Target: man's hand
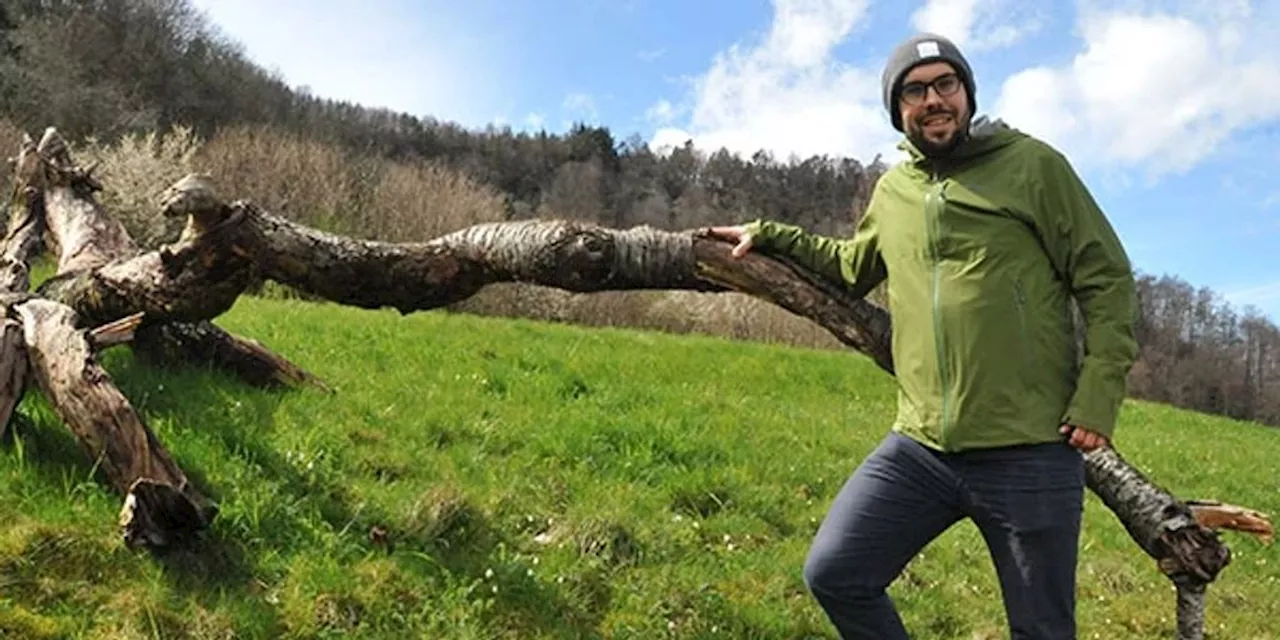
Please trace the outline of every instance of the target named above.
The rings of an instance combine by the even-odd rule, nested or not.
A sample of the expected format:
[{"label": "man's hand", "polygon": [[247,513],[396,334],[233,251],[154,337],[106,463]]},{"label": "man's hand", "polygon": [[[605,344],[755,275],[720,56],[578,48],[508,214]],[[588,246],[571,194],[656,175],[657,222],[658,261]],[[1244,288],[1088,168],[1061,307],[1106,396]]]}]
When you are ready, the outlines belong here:
[{"label": "man's hand", "polygon": [[745,226],[723,226],[721,227],[712,227],[704,230],[705,234],[711,237],[735,243],[731,256],[736,259],[739,259],[746,255],[753,247],[753,240],[751,236],[747,231]]},{"label": "man's hand", "polygon": [[1068,436],[1068,443],[1072,446],[1087,453],[1102,447],[1109,446],[1109,439],[1105,436],[1076,425],[1064,424],[1060,429],[1061,434]]}]

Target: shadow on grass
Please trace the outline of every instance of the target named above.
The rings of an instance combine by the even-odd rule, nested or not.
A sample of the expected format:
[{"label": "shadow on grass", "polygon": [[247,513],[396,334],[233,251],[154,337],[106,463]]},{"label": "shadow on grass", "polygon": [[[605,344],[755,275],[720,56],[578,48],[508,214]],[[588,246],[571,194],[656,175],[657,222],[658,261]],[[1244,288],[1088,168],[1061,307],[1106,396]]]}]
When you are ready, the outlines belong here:
[{"label": "shadow on grass", "polygon": [[[289,394],[309,391],[256,389],[221,373],[198,370],[160,370],[135,362],[131,358],[116,357],[109,366],[118,384],[146,419],[161,415],[179,428],[220,425],[201,434],[218,442],[225,456],[243,458],[277,488],[275,504],[310,504],[329,528],[342,538],[337,560],[356,563],[365,558],[390,555],[405,572],[423,573],[422,564],[396,557],[400,551],[434,560],[427,573],[443,571],[451,582],[479,579],[514,542],[496,529],[479,509],[467,509],[468,533],[444,546],[439,536],[407,536],[396,530],[386,539],[379,533],[397,529],[395,516],[364,505],[353,509],[356,499],[349,488],[352,478],[303,475],[298,465],[269,444],[268,435],[274,428],[280,403]],[[174,588],[211,604],[224,593],[240,591],[266,609],[254,592],[260,588],[249,556],[253,547],[270,547],[285,557],[298,551],[298,515],[279,508],[266,511],[253,523],[252,540],[243,537],[244,523],[229,527],[224,512],[196,547],[154,554]],[[571,605],[559,589],[513,571],[505,585],[511,589],[488,614],[489,622],[506,629],[535,630],[558,637],[587,638],[600,637],[594,629],[606,611],[610,593],[606,582],[595,585],[594,604],[587,612]],[[212,481],[195,462],[175,455],[175,460],[196,486],[220,506],[237,488]],[[361,468],[357,461],[337,462],[343,473],[377,476],[378,468]],[[237,418],[228,421],[225,414],[228,396],[236,399]],[[78,446],[64,428],[65,440],[58,440],[61,448]],[[164,393],[148,393],[163,384],[170,389]],[[316,594],[316,606],[331,594]],[[272,609],[265,615],[278,620],[280,613]],[[77,452],[77,464],[85,464],[83,455]]]}]

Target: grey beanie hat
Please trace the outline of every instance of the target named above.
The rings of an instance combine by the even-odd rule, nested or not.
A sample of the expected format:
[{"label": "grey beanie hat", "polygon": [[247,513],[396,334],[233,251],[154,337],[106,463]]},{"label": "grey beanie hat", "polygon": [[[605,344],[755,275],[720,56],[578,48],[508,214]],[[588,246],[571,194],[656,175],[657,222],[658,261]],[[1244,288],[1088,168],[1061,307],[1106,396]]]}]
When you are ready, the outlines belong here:
[{"label": "grey beanie hat", "polygon": [[950,63],[955,69],[966,89],[969,101],[970,117],[976,113],[976,93],[972,71],[967,61],[953,42],[944,37],[935,34],[925,33],[911,37],[896,47],[885,66],[882,77],[884,103],[895,129],[904,131],[897,105],[902,78],[913,68],[919,64],[936,61],[944,61]]}]

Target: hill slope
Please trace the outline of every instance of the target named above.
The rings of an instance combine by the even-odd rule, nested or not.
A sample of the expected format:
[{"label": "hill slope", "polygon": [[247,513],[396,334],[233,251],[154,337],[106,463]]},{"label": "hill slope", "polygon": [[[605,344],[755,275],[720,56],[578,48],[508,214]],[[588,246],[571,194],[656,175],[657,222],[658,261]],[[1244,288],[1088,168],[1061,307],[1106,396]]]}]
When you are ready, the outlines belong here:
[{"label": "hill slope", "polygon": [[[376,638],[615,637],[835,638],[799,577],[809,539],[844,477],[883,435],[893,413],[892,381],[859,356],[717,340],[431,313],[409,316],[306,303],[244,298],[219,324],[261,341],[326,379],[338,393],[258,391],[208,371],[161,372],[135,363],[125,348],[104,354],[108,368],[179,462],[222,505],[207,550],[158,558],[128,552],[118,541],[114,521],[119,505],[40,397],[28,396],[14,438],[0,452],[0,636],[113,638],[348,637]],[[1123,412],[1120,445],[1134,463],[1184,498],[1219,498],[1280,514],[1275,461],[1280,455],[1280,431],[1133,402]],[[1080,574],[1081,638],[1172,638],[1173,593],[1108,510],[1089,495]],[[925,552],[893,590],[909,627],[924,637],[1005,638],[998,588],[976,528],[959,524]],[[1208,593],[1208,624],[1215,638],[1270,638],[1280,613],[1280,554],[1245,537],[1231,536],[1234,561]]]}]

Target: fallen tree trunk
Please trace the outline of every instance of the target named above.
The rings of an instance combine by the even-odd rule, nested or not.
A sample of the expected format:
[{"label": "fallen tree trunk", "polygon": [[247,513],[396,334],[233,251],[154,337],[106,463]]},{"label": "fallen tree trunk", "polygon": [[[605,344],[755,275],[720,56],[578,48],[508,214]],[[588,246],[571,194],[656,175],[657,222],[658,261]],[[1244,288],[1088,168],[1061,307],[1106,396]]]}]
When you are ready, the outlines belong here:
[{"label": "fallen tree trunk", "polygon": [[[233,300],[243,288],[244,266],[219,258],[211,275],[188,266],[211,258],[195,244],[177,257],[152,253],[141,255],[124,228],[99,206],[93,195],[102,185],[74,164],[61,137],[49,129],[38,145],[26,137],[16,162],[15,185],[4,246],[0,248],[0,427],[6,426],[30,375],[112,487],[125,497],[119,520],[125,541],[132,546],[163,547],[191,540],[208,526],[218,510],[190,482],[95,359],[95,350],[140,339],[140,353],[154,360],[190,362],[204,360],[242,372],[254,382],[266,385],[310,380],[305,372],[255,342],[222,331],[204,319],[227,308],[211,306],[202,285],[234,289]],[[190,302],[202,310],[188,313],[194,323],[148,323],[144,310],[164,306],[168,288],[190,287]],[[57,274],[34,296],[27,294],[30,262],[44,248],[43,235],[58,254]]]},{"label": "fallen tree trunk", "polygon": [[[686,289],[706,291],[738,291],[759,297],[818,323],[846,344],[868,356],[887,373],[894,373],[891,351],[892,332],[889,313],[868,301],[849,297],[842,289],[782,258],[752,253],[741,259],[731,258],[729,246],[700,232],[666,232],[648,228],[620,230],[558,220],[537,220],[477,225],[428,242],[399,244],[360,241],[317,231],[270,215],[248,202],[225,203],[217,195],[209,178],[190,176],[173,187],[165,204],[170,215],[190,215],[199,229],[186,235],[189,242],[216,232],[226,243],[221,252],[249,257],[262,276],[338,303],[372,308],[390,306],[404,313],[439,307],[466,298],[490,283],[520,281],[579,292],[637,289]],[[1190,532],[1205,533],[1187,506],[1153,484],[1111,448],[1087,456],[1088,484],[1121,518],[1134,539],[1153,557],[1177,556],[1186,570],[1208,579],[1221,568],[1219,546],[1212,534],[1199,539]]]},{"label": "fallen tree trunk", "polygon": [[75,433],[84,449],[103,471],[109,483],[126,497],[120,520],[126,542],[132,545],[167,546],[182,537],[205,528],[217,511],[192,485],[98,363],[85,333],[75,328],[75,313],[70,308],[50,300],[34,299],[15,306],[15,313],[22,319],[25,342],[36,381],[61,420]]},{"label": "fallen tree trunk", "polygon": [[[97,186],[88,172],[78,170],[54,137],[46,133],[45,186],[61,195],[43,203],[60,247],[75,247],[76,257],[60,260],[58,274],[37,292],[76,310],[81,328],[136,313],[145,314],[132,345],[169,363],[194,357],[219,364],[256,383],[315,381],[306,373],[251,341],[230,337],[207,321],[231,306],[253,278],[267,278],[338,303],[368,308],[393,307],[404,313],[441,307],[467,298],[491,283],[526,282],[578,292],[654,289],[660,290],[739,291],[771,302],[820,325],[892,375],[891,324],[888,312],[865,300],[850,298],[842,289],[783,259],[754,253],[740,260],[730,257],[730,246],[698,231],[668,232],[647,228],[621,230],[565,221],[539,220],[478,225],[427,242],[398,244],[360,241],[317,231],[272,215],[245,201],[228,203],[219,197],[209,176],[187,176],[166,193],[164,214],[187,217],[187,226],[178,241],[157,251],[137,255],[107,222],[76,223],[78,217],[97,219],[105,215],[92,199]],[[1214,529],[1240,525],[1241,519],[1209,520],[1150,481],[1108,447],[1087,455],[1088,485],[1119,518],[1133,538],[1175,582],[1188,584],[1188,595],[1215,578],[1230,558]],[[1270,523],[1258,513],[1254,530],[1270,530]]]}]

